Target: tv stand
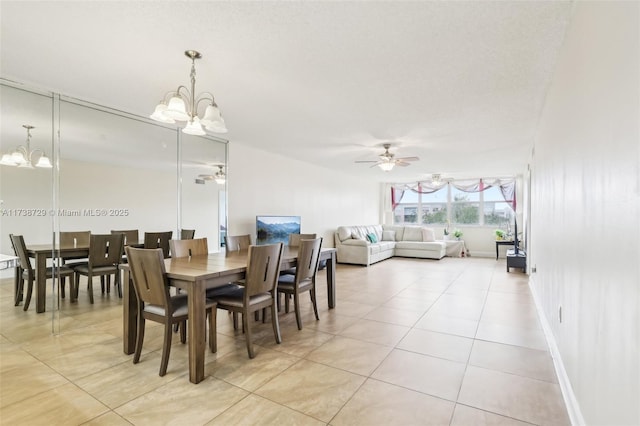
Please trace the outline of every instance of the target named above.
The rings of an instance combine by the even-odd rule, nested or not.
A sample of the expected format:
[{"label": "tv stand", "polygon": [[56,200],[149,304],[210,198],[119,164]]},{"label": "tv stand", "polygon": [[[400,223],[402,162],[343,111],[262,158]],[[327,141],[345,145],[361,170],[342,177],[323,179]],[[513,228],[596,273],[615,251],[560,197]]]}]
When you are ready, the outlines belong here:
[{"label": "tv stand", "polygon": [[509,249],[506,254],[507,264],[506,262],[507,272],[510,272],[510,268],[521,268],[526,273],[526,252],[521,249]]}]

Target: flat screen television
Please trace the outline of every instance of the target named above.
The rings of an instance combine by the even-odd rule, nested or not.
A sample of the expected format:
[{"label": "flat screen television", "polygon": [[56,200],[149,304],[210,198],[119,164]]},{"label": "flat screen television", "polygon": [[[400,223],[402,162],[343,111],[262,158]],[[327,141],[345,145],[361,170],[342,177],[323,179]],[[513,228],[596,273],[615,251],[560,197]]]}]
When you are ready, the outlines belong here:
[{"label": "flat screen television", "polygon": [[260,216],[256,216],[256,245],[273,244],[278,242],[282,242],[286,245],[288,242],[289,234],[296,233],[300,233],[301,227],[301,216],[273,216],[264,215]]}]

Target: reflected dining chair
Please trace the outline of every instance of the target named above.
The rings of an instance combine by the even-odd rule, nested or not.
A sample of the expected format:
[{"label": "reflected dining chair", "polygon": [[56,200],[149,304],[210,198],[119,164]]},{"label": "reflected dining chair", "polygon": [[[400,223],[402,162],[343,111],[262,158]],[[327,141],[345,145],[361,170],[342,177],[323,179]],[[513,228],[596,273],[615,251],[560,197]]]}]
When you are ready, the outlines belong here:
[{"label": "reflected dining chair", "polygon": [[298,249],[297,265],[295,275],[283,275],[279,277],[277,288],[277,292],[285,294],[288,309],[288,296],[293,296],[296,319],[298,329],[302,331],[302,323],[300,309],[300,301],[299,297],[302,292],[309,292],[316,320],[319,320],[316,299],[315,283],[320,254],[323,238],[301,240]]},{"label": "reflected dining chair", "polygon": [[169,241],[172,258],[191,257],[191,256],[202,255],[208,254],[208,247],[207,238],[201,238],[199,239],[194,239],[172,240]]},{"label": "reflected dining chair", "polygon": [[218,304],[218,308],[242,314],[244,331],[248,354],[250,358],[254,358],[255,354],[251,337],[251,328],[249,318],[251,312],[258,312],[264,308],[271,307],[271,313],[272,325],[276,343],[281,344],[281,338],[275,301],[276,287],[283,250],[283,243],[258,246],[251,245],[248,250],[248,260],[244,285],[214,297]]},{"label": "reflected dining chair", "polygon": [[161,248],[165,259],[170,257],[170,253],[169,240],[171,240],[174,231],[168,231],[166,232],[145,232],[144,237],[144,249],[150,249]]},{"label": "reflected dining chair", "polygon": [[236,251],[247,250],[251,244],[251,238],[249,234],[244,235],[232,236],[225,235],[224,240],[225,238],[225,246],[227,252],[232,251]]},{"label": "reflected dining chair", "polygon": [[[179,294],[175,296],[169,296],[169,284],[166,274],[163,251],[159,248],[155,249],[139,249],[128,246],[124,248],[130,265],[131,277],[138,300],[137,319],[137,333],[133,363],[137,364],[140,359],[145,331],[145,321],[149,320],[164,324],[164,337],[159,375],[165,376],[171,349],[172,331],[172,324],[180,324],[181,338],[182,343],[186,343],[186,322],[188,318],[188,298],[186,294]],[[205,304],[209,320],[209,346],[212,352],[216,352],[216,302],[208,299]]]},{"label": "reflected dining chair", "polygon": [[[80,275],[86,276],[88,283],[88,291],[91,305],[94,303],[93,286],[93,276],[107,277],[107,286],[109,286],[110,275],[114,275],[114,282],[118,292],[118,296],[122,298],[122,292],[119,267],[123,254],[123,234],[93,234],[90,239],[88,263],[84,264],[78,265],[73,268],[76,274],[75,279],[75,283],[72,297],[76,301],[79,291],[79,281]],[[106,291],[103,285],[102,292]]]},{"label": "reflected dining chair", "polygon": [[195,230],[182,229],[180,239],[182,240],[186,240],[193,239],[195,234]]},{"label": "reflected dining chair", "polygon": [[[14,294],[15,301],[15,306],[18,306],[23,297],[24,282],[27,281],[27,292],[24,301],[23,311],[27,311],[31,300],[33,289],[33,285],[35,278],[35,271],[31,264],[27,254],[27,249],[22,235],[15,235],[11,234],[9,235],[15,254],[19,259],[20,264],[16,278]],[[60,288],[63,290],[66,277],[70,277],[72,282],[74,270],[66,266],[59,266]],[[54,267],[46,267],[46,279],[54,278]]]},{"label": "reflected dining chair", "polygon": [[[68,246],[72,247],[83,246],[88,246],[90,242],[91,231],[60,231],[60,246]],[[81,264],[85,264],[88,260],[86,256],[77,256],[73,257],[63,258],[62,262],[63,264],[72,268]],[[61,282],[60,294],[63,299],[65,296],[65,286],[63,282]]]},{"label": "reflected dining chair", "polygon": [[135,245],[139,243],[139,232],[136,228],[135,230],[110,230],[111,234],[123,234],[123,239],[124,237],[123,243],[125,246],[130,245]]}]

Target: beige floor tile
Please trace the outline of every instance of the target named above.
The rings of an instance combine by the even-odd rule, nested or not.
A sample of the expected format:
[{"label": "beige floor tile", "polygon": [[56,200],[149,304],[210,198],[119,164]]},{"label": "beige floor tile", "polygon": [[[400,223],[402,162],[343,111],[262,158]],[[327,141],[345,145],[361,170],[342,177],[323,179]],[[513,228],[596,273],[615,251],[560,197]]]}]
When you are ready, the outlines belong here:
[{"label": "beige floor tile", "polygon": [[257,390],[255,393],[268,399],[325,422],[329,421],[352,396],[364,381],[364,377],[333,368],[310,361],[302,360]]},{"label": "beige floor tile", "polygon": [[525,347],[545,351],[549,349],[542,329],[533,329],[516,327],[483,321],[480,321],[476,335],[476,339],[489,341]]},{"label": "beige floor tile", "polygon": [[207,426],[213,426],[217,425],[224,426],[266,425],[281,426],[291,425],[312,426],[319,426],[327,424],[296,411],[253,394],[251,394],[230,408],[207,424]]},{"label": "beige floor tile", "polygon": [[386,382],[452,401],[456,400],[464,374],[466,364],[451,361],[420,354],[394,349],[391,353],[370,377]]},{"label": "beige floor tile", "polygon": [[424,330],[412,329],[397,346],[398,349],[403,349],[409,351],[446,359],[462,363],[467,363],[473,342],[473,339]]},{"label": "beige floor tile", "polygon": [[411,311],[416,312],[421,314],[425,312],[433,305],[434,301],[429,299],[417,299],[397,296],[392,298],[391,298],[382,305],[384,307],[393,309]]},{"label": "beige floor tile", "polygon": [[399,325],[411,327],[422,317],[423,313],[422,311],[418,311],[398,309],[383,307],[377,307],[363,318],[367,319]]},{"label": "beige floor tile", "polygon": [[408,327],[396,325],[375,321],[361,319],[338,334],[342,336],[374,343],[387,346],[395,346],[406,334],[410,328]]},{"label": "beige floor tile", "polygon": [[49,390],[2,408],[1,423],[5,425],[44,425],[48,426],[53,424],[68,425],[79,425],[99,415],[107,412],[108,408],[73,384],[69,383]]},{"label": "beige floor tile", "polygon": [[333,337],[334,335],[311,329],[308,326],[299,331],[295,325],[295,318],[293,318],[293,322],[286,327],[281,327],[281,331],[282,343],[276,344],[272,330],[270,335],[264,335],[255,339],[254,343],[261,345],[263,347],[298,357],[303,357]]},{"label": "beige floor tile", "polygon": [[477,367],[469,366],[466,371],[459,397],[457,402],[470,406],[531,423],[540,424],[566,425],[570,424],[559,385]]},{"label": "beige floor tile", "polygon": [[455,403],[375,380],[368,379],[364,384],[332,420],[331,424],[336,426],[347,425],[360,425],[364,426],[379,425],[448,425],[451,418]]},{"label": "beige floor tile", "polygon": [[428,330],[455,335],[472,338],[475,337],[479,321],[459,318],[455,318],[444,315],[431,312],[427,312],[415,325],[415,328]]},{"label": "beige floor tile", "polygon": [[131,401],[116,409],[115,412],[133,424],[138,425],[144,424],[163,425],[188,425],[205,424],[249,394],[245,391],[215,378],[209,377],[195,385],[186,380],[178,379],[158,388]]},{"label": "beige floor tile", "polygon": [[531,424],[524,422],[515,419],[499,415],[460,404],[456,404],[452,421],[450,425],[453,426],[468,426],[472,425],[477,426],[526,426]]},{"label": "beige floor tile", "polygon": [[359,340],[337,336],[309,354],[306,359],[361,375],[368,376],[374,371],[391,351],[393,347],[379,345]]},{"label": "beige floor tile", "polygon": [[551,356],[549,352],[521,347],[477,340],[474,343],[469,362],[470,365],[518,375],[540,380],[557,383],[557,378]]},{"label": "beige floor tile", "polygon": [[267,382],[300,360],[300,358],[270,349],[264,348],[253,359],[249,359],[246,349],[242,348],[217,359],[216,361],[206,364],[205,369],[205,375],[211,375],[248,391],[253,391]]},{"label": "beige floor tile", "polygon": [[358,317],[342,315],[337,313],[336,310],[331,310],[327,315],[323,315],[320,319],[320,321],[315,321],[307,325],[309,328],[331,334],[336,334],[357,322],[359,319]]},{"label": "beige floor tile", "polygon": [[129,426],[132,424],[114,412],[110,411],[87,422],[82,424],[85,426]]}]

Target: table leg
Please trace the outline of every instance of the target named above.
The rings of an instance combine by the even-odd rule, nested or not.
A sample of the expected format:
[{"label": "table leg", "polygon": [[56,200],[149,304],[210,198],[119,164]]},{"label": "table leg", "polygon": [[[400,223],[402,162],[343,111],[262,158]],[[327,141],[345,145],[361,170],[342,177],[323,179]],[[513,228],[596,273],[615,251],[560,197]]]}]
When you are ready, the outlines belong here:
[{"label": "table leg", "polygon": [[36,295],[36,312],[41,313],[45,312],[46,306],[46,259],[47,257],[45,253],[37,253],[35,257],[36,267],[36,281],[35,285]]},{"label": "table leg", "polygon": [[331,257],[327,261],[327,281],[328,305],[329,309],[335,308],[336,291],[335,287],[335,272],[336,256],[335,252],[331,252]]},{"label": "table leg", "polygon": [[200,382],[204,379],[204,363],[206,342],[205,341],[206,318],[205,301],[206,296],[205,287],[202,283],[196,282],[189,286],[187,291],[188,297],[188,313],[189,317],[188,324],[188,337],[187,335],[189,354],[189,377],[191,382],[196,384]]},{"label": "table leg", "polygon": [[138,302],[133,283],[130,280],[130,273],[128,269],[124,269],[123,272],[122,288],[123,294],[123,349],[125,354],[133,354],[135,351],[135,343],[137,336],[137,320]]},{"label": "table leg", "polygon": [[498,260],[499,252],[499,245],[496,241],[496,260]]}]

